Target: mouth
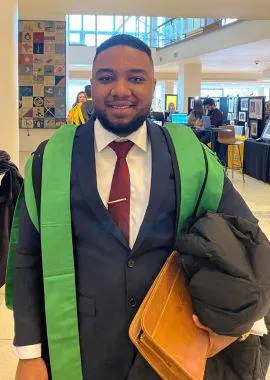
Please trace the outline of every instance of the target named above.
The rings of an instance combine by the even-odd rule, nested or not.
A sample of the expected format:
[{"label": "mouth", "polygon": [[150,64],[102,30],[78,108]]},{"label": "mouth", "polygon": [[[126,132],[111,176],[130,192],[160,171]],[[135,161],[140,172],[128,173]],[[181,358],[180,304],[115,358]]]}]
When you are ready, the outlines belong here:
[{"label": "mouth", "polygon": [[111,113],[115,116],[121,117],[122,116],[127,116],[131,112],[135,105],[131,104],[110,104],[108,105],[111,110]]},{"label": "mouth", "polygon": [[108,104],[109,107],[115,109],[128,109],[134,107],[134,105],[133,104],[121,103],[119,104]]}]

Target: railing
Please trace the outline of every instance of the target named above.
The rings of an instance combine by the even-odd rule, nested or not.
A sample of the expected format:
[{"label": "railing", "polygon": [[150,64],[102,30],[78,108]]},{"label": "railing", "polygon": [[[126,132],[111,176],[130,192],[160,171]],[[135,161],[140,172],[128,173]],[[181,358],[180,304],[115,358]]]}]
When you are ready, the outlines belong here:
[{"label": "railing", "polygon": [[151,47],[156,48],[162,48],[202,33],[220,28],[230,23],[237,21],[237,19],[197,18],[174,18],[156,17],[134,16],[116,16],[72,15],[68,17],[69,45],[86,45],[96,47],[102,42],[114,35],[121,33],[128,33],[141,39]]},{"label": "railing", "polygon": [[182,18],[180,19],[174,18],[167,20],[164,24],[160,25],[153,31],[154,39],[156,39],[156,44],[155,44],[157,48],[162,48],[178,42],[201,34],[207,32],[216,30],[221,28],[227,25],[239,21],[236,19],[224,19],[218,18],[214,19]]}]

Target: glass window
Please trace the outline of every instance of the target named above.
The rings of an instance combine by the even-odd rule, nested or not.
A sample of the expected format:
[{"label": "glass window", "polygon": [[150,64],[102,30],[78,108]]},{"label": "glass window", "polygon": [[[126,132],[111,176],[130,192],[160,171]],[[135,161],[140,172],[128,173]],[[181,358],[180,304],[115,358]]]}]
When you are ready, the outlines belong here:
[{"label": "glass window", "polygon": [[137,29],[136,26],[136,16],[127,16],[125,19],[125,32],[128,33],[135,33]]},{"label": "glass window", "polygon": [[82,30],[82,16],[80,15],[70,15],[69,18],[69,30],[79,31]]},{"label": "glass window", "polygon": [[81,42],[80,39],[80,33],[70,33],[69,36],[69,41],[70,43],[79,44]]},{"label": "glass window", "polygon": [[155,91],[152,104],[152,109],[155,111],[159,112],[163,112],[165,109],[165,81],[158,81],[156,85]]},{"label": "glass window", "polygon": [[98,16],[97,19],[97,31],[99,31],[112,32],[114,29],[113,16]]},{"label": "glass window", "polygon": [[[223,89],[216,89],[210,88],[206,88],[201,90],[201,97],[212,97],[210,98],[217,97],[222,97],[223,95]],[[226,96],[225,94],[224,96]]]},{"label": "glass window", "polygon": [[86,31],[95,31],[96,29],[96,27],[95,16],[94,16],[87,15],[83,16],[83,30]]},{"label": "glass window", "polygon": [[98,46],[105,41],[111,37],[113,36],[108,34],[105,35],[101,34],[97,34],[97,46]]},{"label": "glass window", "polygon": [[193,25],[194,29],[195,30],[200,28],[201,26],[201,19],[199,18],[195,18],[194,21]]},{"label": "glass window", "polygon": [[123,23],[124,17],[122,16],[115,16],[115,31],[118,33],[122,33],[123,31]]},{"label": "glass window", "polygon": [[85,34],[85,45],[90,46],[95,46],[95,34]]}]

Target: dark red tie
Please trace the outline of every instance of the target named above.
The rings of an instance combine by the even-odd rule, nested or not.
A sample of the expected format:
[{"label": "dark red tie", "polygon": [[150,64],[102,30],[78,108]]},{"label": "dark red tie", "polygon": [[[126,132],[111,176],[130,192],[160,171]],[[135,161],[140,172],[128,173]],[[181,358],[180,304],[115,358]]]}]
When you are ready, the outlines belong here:
[{"label": "dark red tie", "polygon": [[113,142],[108,145],[113,149],[117,156],[117,160],[112,181],[111,189],[109,199],[108,205],[108,209],[111,214],[113,219],[118,226],[122,231],[128,243],[129,243],[129,236],[130,214],[130,177],[129,170],[126,159],[128,153],[134,144],[133,142],[129,141],[123,142]]}]

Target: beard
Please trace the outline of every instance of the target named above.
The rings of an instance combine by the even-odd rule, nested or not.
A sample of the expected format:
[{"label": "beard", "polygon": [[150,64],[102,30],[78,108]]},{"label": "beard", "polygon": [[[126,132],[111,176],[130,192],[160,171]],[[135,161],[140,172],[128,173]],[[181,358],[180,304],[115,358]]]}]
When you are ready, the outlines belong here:
[{"label": "beard", "polygon": [[146,120],[149,114],[150,110],[150,107],[149,110],[135,117],[131,120],[129,124],[123,125],[112,124],[106,116],[98,110],[96,108],[94,111],[94,116],[99,119],[100,122],[104,128],[105,129],[119,136],[126,136],[134,132],[140,128]]}]

